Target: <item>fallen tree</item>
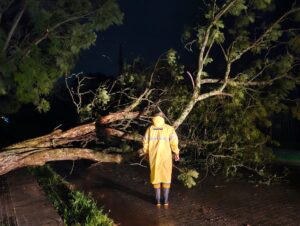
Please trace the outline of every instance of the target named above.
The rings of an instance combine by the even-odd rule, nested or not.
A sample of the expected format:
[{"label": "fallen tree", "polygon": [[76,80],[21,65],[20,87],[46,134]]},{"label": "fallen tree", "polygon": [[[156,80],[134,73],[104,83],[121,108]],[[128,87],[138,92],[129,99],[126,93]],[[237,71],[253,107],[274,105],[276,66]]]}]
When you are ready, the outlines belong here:
[{"label": "fallen tree", "polygon": [[[81,125],[66,131],[56,130],[50,134],[43,136],[31,139],[3,148],[0,154],[0,176],[12,170],[23,167],[30,166],[37,166],[44,165],[47,161],[69,160],[86,159],[99,162],[111,162],[120,163],[122,159],[121,155],[115,154],[107,154],[86,148],[67,147],[74,142],[81,142],[85,143],[93,141],[96,139],[96,122]],[[98,123],[98,127],[108,136],[113,136],[128,140],[133,140],[142,141],[142,137],[134,137],[117,130],[110,128],[105,128],[104,126],[112,122],[124,119],[124,118],[131,119],[136,117],[141,114],[138,112],[129,112],[131,113],[118,112],[101,118]]]},{"label": "fallen tree", "polygon": [[[270,151],[266,150],[266,145],[271,139],[258,128],[259,123],[270,126],[270,115],[285,109],[284,100],[300,81],[297,72],[299,68],[299,52],[292,46],[299,41],[294,28],[281,29],[286,19],[299,12],[300,8],[292,4],[290,9],[257,32],[255,37],[250,33],[254,28],[250,25],[256,21],[253,17],[257,11],[263,14],[270,3],[266,2],[264,7],[246,1],[238,0],[227,1],[222,5],[212,0],[207,6],[206,22],[203,26],[197,25],[187,36],[186,48],[198,50],[198,65],[192,73],[179,63],[177,51],[171,50],[165,55],[161,56],[151,69],[140,67],[137,62],[130,66],[114,81],[110,83],[100,84],[96,91],[84,90],[84,82],[89,80],[81,74],[72,76],[73,81],[77,81],[77,85],[69,86],[70,77],[66,77],[66,85],[72,100],[83,122],[90,122],[65,131],[56,130],[50,134],[18,143],[2,149],[0,153],[0,175],[20,167],[32,165],[41,165],[48,161],[86,159],[102,162],[121,162],[123,153],[107,153],[104,146],[100,152],[87,148],[87,144],[94,141],[108,145],[111,137],[128,142],[135,142],[135,152],[141,144],[144,130],[149,123],[149,115],[155,110],[159,109],[167,115],[168,123],[174,126],[180,135],[182,148],[192,150],[194,161],[203,156],[207,164],[216,165],[219,159],[227,174],[235,172],[240,168],[250,169],[262,175],[265,162],[269,160]],[[223,31],[229,17],[240,23],[235,25],[230,31]],[[224,66],[219,70],[208,68],[215,58]],[[289,50],[282,51],[281,44]],[[101,112],[107,112],[106,116],[101,116]],[[241,18],[246,20],[241,24]]]}]

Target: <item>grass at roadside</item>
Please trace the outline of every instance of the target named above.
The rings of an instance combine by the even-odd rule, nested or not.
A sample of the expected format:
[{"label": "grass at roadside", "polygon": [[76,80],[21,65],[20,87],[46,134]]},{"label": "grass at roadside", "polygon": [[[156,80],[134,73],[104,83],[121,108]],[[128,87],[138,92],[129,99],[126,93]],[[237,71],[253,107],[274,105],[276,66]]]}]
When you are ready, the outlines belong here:
[{"label": "grass at roadside", "polygon": [[50,166],[46,165],[47,166],[32,168],[30,171],[34,174],[44,191],[55,208],[63,219],[66,225],[72,225],[80,226],[78,225],[93,226],[112,226],[113,222],[107,215],[103,213],[103,210],[98,208],[95,201],[88,194],[88,196],[81,192],[72,190],[67,182],[62,179],[59,175],[54,172]]}]

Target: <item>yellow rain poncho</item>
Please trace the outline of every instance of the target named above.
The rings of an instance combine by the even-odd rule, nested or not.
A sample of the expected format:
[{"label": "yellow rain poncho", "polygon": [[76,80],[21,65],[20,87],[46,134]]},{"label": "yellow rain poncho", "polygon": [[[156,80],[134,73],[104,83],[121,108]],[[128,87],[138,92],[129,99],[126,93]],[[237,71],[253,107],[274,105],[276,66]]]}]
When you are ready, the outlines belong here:
[{"label": "yellow rain poncho", "polygon": [[165,183],[171,183],[172,167],[172,151],[177,155],[179,154],[178,143],[178,138],[176,134],[175,130],[172,126],[165,124],[164,118],[160,116],[156,116],[152,118],[153,124],[147,130],[144,137],[143,148],[144,153],[149,155],[149,159],[151,174],[150,179],[152,184]]}]

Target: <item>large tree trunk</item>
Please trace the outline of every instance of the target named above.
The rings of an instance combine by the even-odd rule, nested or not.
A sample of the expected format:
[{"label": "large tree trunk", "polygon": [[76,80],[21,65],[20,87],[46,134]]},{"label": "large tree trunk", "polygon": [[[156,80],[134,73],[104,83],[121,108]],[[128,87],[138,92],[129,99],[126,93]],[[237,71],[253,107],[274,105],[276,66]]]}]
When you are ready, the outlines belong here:
[{"label": "large tree trunk", "polygon": [[89,123],[75,127],[66,131],[57,130],[47,135],[23,141],[19,143],[11,145],[2,149],[0,153],[0,176],[15,169],[28,166],[42,165],[49,161],[68,160],[83,159],[87,159],[99,162],[113,162],[120,163],[122,160],[122,156],[117,154],[106,154],[102,152],[93,150],[92,149],[71,147],[69,146],[74,142],[88,142],[96,139],[96,128],[107,136],[112,136],[127,140],[133,140],[138,142],[142,141],[142,135],[133,135],[108,127],[108,124],[118,120],[129,119],[133,119],[138,117],[142,114],[139,112],[116,112],[103,117],[96,123],[95,122]]},{"label": "large tree trunk", "polygon": [[12,154],[0,157],[0,161],[4,161],[0,163],[0,175],[2,175],[18,168],[30,166],[40,166],[50,161],[72,160],[85,159],[101,162],[110,162],[121,163],[122,159],[121,155],[113,155],[95,151],[91,149],[81,148],[60,148],[54,149],[50,148],[44,150],[40,149],[36,149],[35,151],[28,154],[25,151],[19,154]]}]

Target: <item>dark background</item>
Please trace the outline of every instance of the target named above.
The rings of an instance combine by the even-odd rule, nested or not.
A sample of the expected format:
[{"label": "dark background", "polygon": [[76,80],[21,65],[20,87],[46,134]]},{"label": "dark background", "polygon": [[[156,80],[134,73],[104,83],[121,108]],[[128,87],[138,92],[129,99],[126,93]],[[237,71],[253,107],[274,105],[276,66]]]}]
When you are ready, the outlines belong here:
[{"label": "dark background", "polygon": [[160,55],[172,48],[177,50],[184,54],[185,52],[180,39],[185,27],[193,24],[199,12],[199,0],[153,0],[149,1],[145,0],[136,0],[124,1],[119,0],[119,4],[124,14],[124,20],[122,25],[110,27],[107,31],[98,34],[96,44],[91,48],[81,53],[80,58],[73,71],[75,74],[79,72],[90,73],[100,72],[109,75],[116,75],[118,71],[119,49],[122,44],[123,55],[125,62],[130,63],[135,57],[142,57],[146,62],[150,64],[156,61]]}]

